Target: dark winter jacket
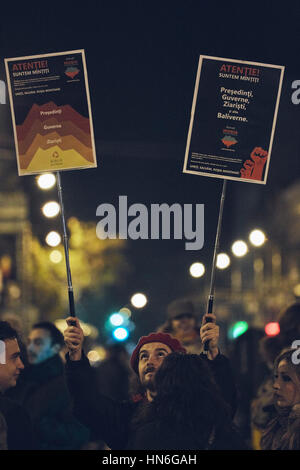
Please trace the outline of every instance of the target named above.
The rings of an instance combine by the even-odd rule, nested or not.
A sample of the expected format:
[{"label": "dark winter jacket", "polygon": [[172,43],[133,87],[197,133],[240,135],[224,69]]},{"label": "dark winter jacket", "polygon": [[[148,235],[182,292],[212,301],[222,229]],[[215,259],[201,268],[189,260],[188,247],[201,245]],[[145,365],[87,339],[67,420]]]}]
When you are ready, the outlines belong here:
[{"label": "dark winter jacket", "polygon": [[[88,427],[98,439],[104,440],[111,449],[119,450],[126,449],[136,449],[140,448],[139,437],[141,429],[133,431],[132,426],[132,420],[138,411],[140,406],[144,406],[142,401],[136,402],[129,401],[125,402],[116,402],[105,396],[98,393],[94,381],[94,377],[88,360],[83,353],[81,361],[70,361],[67,354],[66,372],[69,389],[74,399],[74,413],[78,419]],[[232,373],[228,359],[224,356],[220,354],[212,361],[207,360],[212,369],[215,379],[221,390],[225,401],[230,405],[233,414],[236,408],[236,391]]]},{"label": "dark winter jacket", "polygon": [[2,413],[0,411],[0,450],[7,450],[7,424],[5,419]]},{"label": "dark winter jacket", "polygon": [[[180,426],[174,426],[167,424],[164,420],[156,419],[151,422],[145,423],[139,427],[136,433],[134,433],[129,443],[129,448],[133,448],[139,450],[246,450],[247,448],[244,442],[234,427],[225,426],[214,430],[207,442],[200,437],[184,423]],[[132,444],[135,447],[130,447]]]},{"label": "dark winter jacket", "polygon": [[32,423],[28,413],[26,411],[21,405],[1,395],[0,396],[0,412],[4,417],[6,424],[6,432],[7,446],[8,450],[33,450],[35,447],[35,440]]},{"label": "dark winter jacket", "polygon": [[59,355],[56,355],[51,358],[39,364],[30,366],[26,369],[23,378],[22,387],[12,391],[14,399],[18,399],[23,405],[31,417],[38,440],[37,444],[37,448],[43,450],[50,449],[54,450],[67,449],[80,449],[89,439],[89,432],[74,416],[72,410],[72,400],[66,382],[63,363]]}]

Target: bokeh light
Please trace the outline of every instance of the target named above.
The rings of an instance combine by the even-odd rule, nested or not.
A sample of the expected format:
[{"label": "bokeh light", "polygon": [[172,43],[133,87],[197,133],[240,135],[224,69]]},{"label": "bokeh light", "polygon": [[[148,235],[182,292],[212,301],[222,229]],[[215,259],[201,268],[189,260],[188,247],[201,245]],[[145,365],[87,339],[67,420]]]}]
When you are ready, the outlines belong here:
[{"label": "bokeh light", "polygon": [[232,249],[233,254],[238,257],[242,257],[247,254],[248,250],[247,244],[243,241],[241,240],[237,240],[239,241],[234,242],[231,249]]},{"label": "bokeh light", "polygon": [[205,271],[205,267],[202,263],[198,262],[196,262],[191,265],[189,270],[192,277],[197,278],[201,277],[204,275]]},{"label": "bokeh light", "polygon": [[113,335],[116,340],[119,341],[125,341],[128,337],[129,333],[127,329],[122,327],[118,327],[113,331]]},{"label": "bokeh light", "polygon": [[228,334],[229,338],[231,339],[235,339],[244,334],[248,329],[248,323],[245,321],[238,321],[229,329]]},{"label": "bokeh light", "polygon": [[130,309],[126,307],[124,307],[120,309],[119,312],[121,314],[127,317],[128,318],[130,318],[132,313]]},{"label": "bokeh light", "polygon": [[54,247],[59,245],[61,241],[61,237],[59,233],[54,231],[52,231],[48,233],[45,239],[46,242],[49,246]]},{"label": "bokeh light", "polygon": [[55,217],[60,211],[60,205],[55,201],[49,201],[42,207],[42,211],[45,216],[49,218]]},{"label": "bokeh light", "polygon": [[147,297],[142,293],[136,293],[131,297],[131,301],[132,305],[136,308],[143,308],[147,303]]},{"label": "bokeh light", "polygon": [[95,350],[90,350],[87,355],[88,359],[92,362],[96,362],[100,361],[100,357],[99,353]]},{"label": "bokeh light", "polygon": [[61,262],[63,257],[61,252],[57,250],[52,250],[49,256],[51,262],[57,264]]},{"label": "bokeh light", "polygon": [[261,246],[265,243],[266,239],[265,233],[258,229],[252,230],[249,236],[249,239],[252,245],[256,246],[257,247]]},{"label": "bokeh light", "polygon": [[41,189],[45,190],[50,189],[54,186],[56,182],[56,178],[54,174],[52,173],[45,173],[37,177],[37,183],[40,188]]},{"label": "bokeh light", "polygon": [[119,313],[115,313],[110,316],[110,323],[114,326],[119,326],[123,324],[124,322],[124,317]]},{"label": "bokeh light", "polygon": [[230,260],[229,256],[225,253],[219,253],[217,256],[217,260],[216,264],[217,268],[222,269],[226,269],[230,264]]},{"label": "bokeh light", "polygon": [[265,332],[267,336],[275,336],[279,334],[280,332],[280,327],[278,322],[271,322],[265,325]]},{"label": "bokeh light", "polygon": [[294,294],[296,297],[300,297],[300,284],[296,284],[298,285],[294,286],[293,290]]}]

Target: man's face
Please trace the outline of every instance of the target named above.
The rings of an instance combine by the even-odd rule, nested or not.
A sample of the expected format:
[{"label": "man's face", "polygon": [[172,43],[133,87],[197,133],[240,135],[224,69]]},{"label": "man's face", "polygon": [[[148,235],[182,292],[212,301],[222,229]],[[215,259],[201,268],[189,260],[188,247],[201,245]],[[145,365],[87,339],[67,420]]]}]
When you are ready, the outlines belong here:
[{"label": "man's face", "polygon": [[138,371],[141,384],[147,389],[153,390],[154,386],[154,377],[157,370],[160,366],[166,356],[172,352],[171,348],[163,343],[157,342],[149,343],[144,345],[140,348],[139,355]]},{"label": "man's face", "polygon": [[8,339],[3,342],[5,342],[5,364],[0,364],[0,390],[3,392],[12,387],[16,386],[17,380],[22,369],[24,369],[24,366],[20,358],[20,351],[17,339]]},{"label": "man's face", "polygon": [[189,314],[184,314],[178,316],[172,320],[172,328],[175,334],[183,334],[187,335],[193,333],[194,330],[196,326],[196,321],[194,316]]},{"label": "man's face", "polygon": [[48,359],[57,354],[58,350],[57,345],[53,345],[51,336],[49,331],[45,329],[41,328],[34,328],[31,332],[28,338],[28,347],[27,345],[28,359],[30,364],[38,364]]},{"label": "man's face", "polygon": [[280,407],[290,407],[300,402],[300,383],[295,371],[291,367],[286,360],[283,360],[279,363],[277,371],[274,377],[274,384],[273,384],[275,403]]}]

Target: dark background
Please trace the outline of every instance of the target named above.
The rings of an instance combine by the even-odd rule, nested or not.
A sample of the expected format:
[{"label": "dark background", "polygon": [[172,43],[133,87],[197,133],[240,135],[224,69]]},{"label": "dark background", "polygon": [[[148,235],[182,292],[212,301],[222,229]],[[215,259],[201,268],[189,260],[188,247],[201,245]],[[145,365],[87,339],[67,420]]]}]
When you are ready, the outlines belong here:
[{"label": "dark background", "polygon": [[[98,164],[98,169],[65,172],[62,176],[66,214],[97,223],[96,209],[103,201],[117,205],[118,195],[128,195],[128,205],[138,202],[146,204],[150,208],[150,203],[205,203],[205,247],[199,252],[185,251],[184,241],[128,241],[128,254],[131,264],[131,272],[123,288],[110,293],[106,308],[113,310],[127,303],[132,293],[140,290],[149,296],[149,303],[136,320],[136,335],[144,334],[162,322],[167,304],[177,296],[202,293],[209,280],[209,267],[212,257],[222,180],[182,174],[184,155],[199,56],[201,54],[281,65],[286,67],[280,106],[267,185],[229,182],[225,206],[221,250],[228,251],[234,239],[245,238],[254,225],[266,230],[265,210],[273,204],[281,190],[299,178],[299,107],[291,103],[291,81],[300,79],[299,60],[299,6],[278,6],[272,2],[175,2],[75,2],[45,3],[34,6],[29,3],[3,8],[0,23],[0,58],[85,49],[87,62]],[[34,233],[42,237],[47,230],[40,218],[40,192],[36,189],[33,176],[18,178],[31,200],[31,215]],[[188,271],[190,264],[198,260],[204,262],[207,268],[205,277],[198,280],[191,278]],[[2,139],[12,146],[12,133],[8,109],[5,132],[1,131]],[[1,62],[0,77],[4,81],[4,66]]]}]

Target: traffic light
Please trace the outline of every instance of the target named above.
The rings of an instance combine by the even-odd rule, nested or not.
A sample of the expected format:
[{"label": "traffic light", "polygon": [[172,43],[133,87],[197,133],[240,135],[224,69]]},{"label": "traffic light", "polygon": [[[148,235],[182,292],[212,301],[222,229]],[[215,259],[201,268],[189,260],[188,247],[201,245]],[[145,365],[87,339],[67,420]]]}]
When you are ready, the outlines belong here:
[{"label": "traffic light", "polygon": [[245,333],[248,329],[248,323],[245,321],[239,321],[237,322],[231,326],[228,332],[228,337],[231,339],[235,339]]},{"label": "traffic light", "polygon": [[124,318],[122,314],[118,313],[112,313],[114,314],[110,315],[109,320],[111,324],[111,325],[116,326],[121,326],[124,322]]},{"label": "traffic light", "polygon": [[134,328],[134,326],[127,315],[119,311],[120,312],[115,312],[110,315],[107,320],[105,324],[105,328],[108,335],[113,337],[114,340],[119,342],[121,341],[125,341],[129,338],[130,333]]},{"label": "traffic light", "polygon": [[127,328],[123,327],[119,327],[112,331],[114,332],[112,333],[115,340],[120,341],[124,341],[128,338],[129,334],[129,332]]},{"label": "traffic light", "polygon": [[278,322],[269,322],[269,323],[265,325],[265,332],[267,336],[275,336],[279,334],[280,332],[280,327]]}]

